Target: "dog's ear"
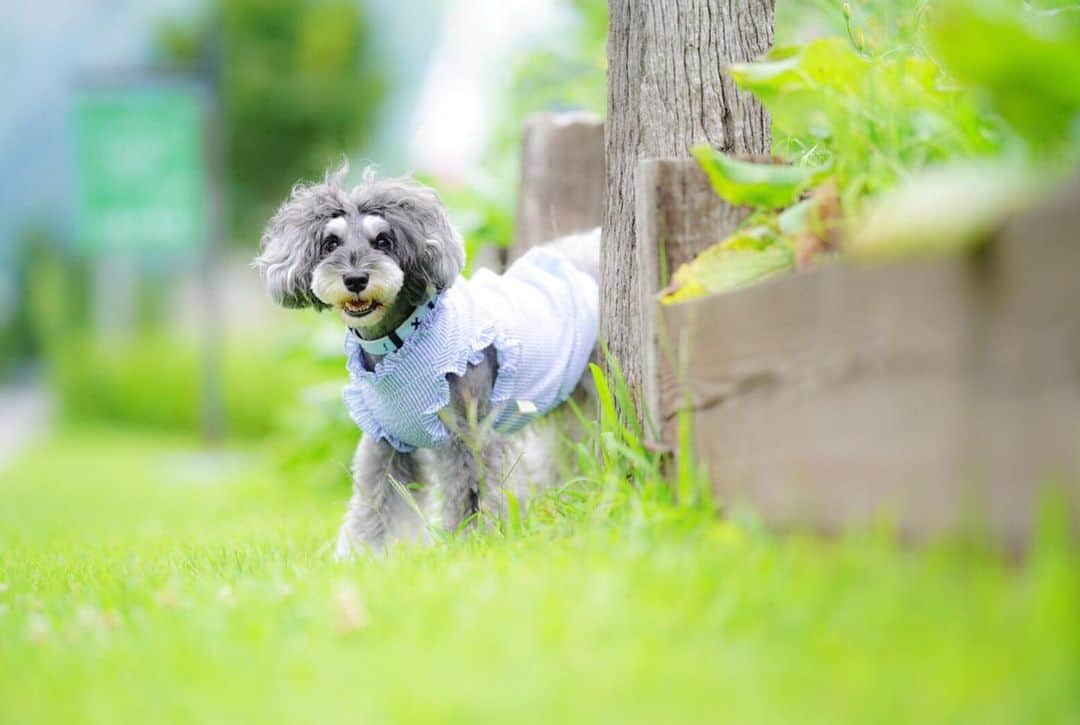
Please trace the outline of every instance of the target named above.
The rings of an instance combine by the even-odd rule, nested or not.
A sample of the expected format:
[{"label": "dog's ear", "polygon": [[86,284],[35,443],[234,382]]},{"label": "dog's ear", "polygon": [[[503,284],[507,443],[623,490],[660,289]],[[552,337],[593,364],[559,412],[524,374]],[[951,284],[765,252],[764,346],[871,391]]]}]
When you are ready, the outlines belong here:
[{"label": "dog's ear", "polygon": [[261,273],[271,298],[278,304],[291,308],[306,307],[317,303],[310,289],[313,267],[317,259],[312,252],[316,248],[306,231],[291,224],[281,223],[277,214],[266,227],[260,242],[261,252],[253,263]]},{"label": "dog's ear", "polygon": [[424,247],[421,253],[420,266],[421,273],[428,285],[437,290],[442,290],[451,285],[462,272],[465,262],[465,250],[463,241],[457,233],[447,224],[448,235],[441,238],[428,238],[424,240]]},{"label": "dog's ear", "polygon": [[261,252],[252,264],[260,271],[272,300],[285,307],[298,308],[313,306],[319,309],[326,307],[311,291],[312,274],[319,259],[318,229],[326,215],[325,206],[336,190],[324,185],[296,186],[290,197],[277,211],[266,226],[260,242]]},{"label": "dog's ear", "polygon": [[409,184],[411,193],[403,195],[400,206],[420,227],[421,232],[417,247],[417,265],[419,274],[431,289],[442,290],[452,285],[464,268],[466,257],[464,242],[452,225],[436,192],[431,188],[415,183]]}]

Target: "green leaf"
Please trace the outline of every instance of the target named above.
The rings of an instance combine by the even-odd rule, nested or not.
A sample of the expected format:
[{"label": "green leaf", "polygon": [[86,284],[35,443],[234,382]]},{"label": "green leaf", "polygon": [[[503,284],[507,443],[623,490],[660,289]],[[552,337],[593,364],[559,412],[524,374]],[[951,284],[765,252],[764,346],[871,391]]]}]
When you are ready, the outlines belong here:
[{"label": "green leaf", "polygon": [[784,235],[791,237],[805,230],[810,220],[810,214],[814,206],[814,199],[806,199],[782,211],[777,217],[777,226]]},{"label": "green leaf", "polygon": [[686,301],[711,294],[729,291],[767,278],[790,269],[794,266],[794,254],[791,245],[767,227],[754,227],[737,232],[730,237],[704,251],[689,263],[683,265],[674,273],[672,289],[661,298],[661,303],[668,304]]},{"label": "green leaf", "polygon": [[916,176],[878,200],[870,210],[857,235],[849,243],[849,253],[863,258],[880,259],[957,252],[981,243],[1012,214],[1026,206],[1036,194],[1038,186],[1025,171],[1009,164],[983,162],[954,165],[932,170]]},{"label": "green leaf", "polygon": [[728,71],[740,88],[750,91],[763,100],[767,98],[804,90],[819,90],[825,87],[838,92],[850,93],[860,85],[869,73],[871,64],[852,49],[847,42],[839,38],[823,38],[812,41],[801,48],[780,48],[773,51],[762,61],[750,63],[736,63],[728,66]]},{"label": "green leaf", "polygon": [[952,75],[983,92],[1000,115],[1036,149],[1049,152],[1069,142],[1080,117],[1080,14],[1073,5],[1072,11],[1040,12],[1022,7],[1020,3],[997,0],[944,0],[927,31],[933,51]]},{"label": "green leaf", "polygon": [[839,38],[821,38],[797,49],[785,48],[774,51],[764,60],[753,63],[737,63],[728,66],[728,71],[739,87],[752,93],[768,108],[778,130],[786,135],[828,139],[834,135],[837,117],[850,112],[851,99],[863,93],[873,65],[856,53],[847,42]]},{"label": "green leaf", "polygon": [[814,167],[801,167],[786,165],[752,163],[733,159],[707,145],[700,145],[693,148],[691,152],[705,171],[714,189],[720,197],[732,204],[770,208],[784,207],[796,201],[802,192],[818,180],[827,170]]},{"label": "green leaf", "polygon": [[728,66],[728,71],[740,88],[759,94],[767,94],[790,90],[797,85],[802,85],[799,69],[802,53],[799,51],[780,60],[769,59],[748,63],[735,63]]},{"label": "green leaf", "polygon": [[918,170],[954,159],[982,156],[997,152],[1002,144],[1000,123],[978,104],[975,95],[962,89],[916,46],[889,47],[878,50],[868,41],[859,52],[847,41],[836,37],[817,39],[796,50],[784,49],[757,63],[736,64],[728,68],[739,87],[755,94],[772,116],[776,152],[805,166],[828,167],[839,192],[842,207],[851,214],[858,214],[865,202]]}]

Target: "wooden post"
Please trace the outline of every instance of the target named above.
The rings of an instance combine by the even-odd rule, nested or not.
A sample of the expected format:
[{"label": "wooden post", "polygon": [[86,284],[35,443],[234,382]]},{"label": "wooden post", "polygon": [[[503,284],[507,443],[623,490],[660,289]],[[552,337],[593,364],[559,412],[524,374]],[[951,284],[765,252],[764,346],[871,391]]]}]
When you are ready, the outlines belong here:
[{"label": "wooden post", "polygon": [[594,114],[582,112],[560,114],[542,113],[528,117],[523,131],[521,172],[516,235],[509,256],[511,262],[535,245],[567,234],[590,230],[600,225],[604,187],[604,168],[603,121]]},{"label": "wooden post", "polygon": [[642,405],[646,420],[658,426],[661,421],[658,381],[661,358],[675,351],[662,349],[657,324],[658,311],[657,294],[668,285],[673,271],[731,233],[750,210],[726,203],[717,196],[699,165],[693,160],[668,160],[646,159],[638,164],[636,186],[636,243],[643,339],[645,343],[642,350]]},{"label": "wooden post", "polygon": [[601,270],[601,335],[621,365],[631,390],[642,393],[646,344],[645,315],[636,264],[635,178],[638,161],[644,158],[689,158],[689,147],[704,142],[731,153],[768,154],[771,142],[770,125],[766,112],[749,94],[738,91],[724,69],[728,63],[755,60],[771,48],[773,37],[773,0],[609,0],[608,64],[609,68],[606,150],[607,191],[604,204]]}]

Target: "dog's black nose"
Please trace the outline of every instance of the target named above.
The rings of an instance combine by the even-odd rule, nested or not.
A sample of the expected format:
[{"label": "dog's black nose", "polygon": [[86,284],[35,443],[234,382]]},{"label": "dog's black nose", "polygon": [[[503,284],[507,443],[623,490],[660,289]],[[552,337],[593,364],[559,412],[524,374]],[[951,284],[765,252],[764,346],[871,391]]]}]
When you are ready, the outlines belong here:
[{"label": "dog's black nose", "polygon": [[369,275],[365,273],[346,275],[343,280],[345,286],[348,291],[358,294],[366,288],[369,280]]}]

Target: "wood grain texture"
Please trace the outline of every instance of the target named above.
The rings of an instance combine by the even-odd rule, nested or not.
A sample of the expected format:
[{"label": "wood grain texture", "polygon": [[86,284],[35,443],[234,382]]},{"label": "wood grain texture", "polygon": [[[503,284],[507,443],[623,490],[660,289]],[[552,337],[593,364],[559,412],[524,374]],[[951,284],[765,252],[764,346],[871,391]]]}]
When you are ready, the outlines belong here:
[{"label": "wood grain texture", "polygon": [[[663,354],[657,334],[657,293],[668,285],[673,271],[728,235],[748,213],[750,209],[729,205],[714,193],[703,170],[692,159],[674,160],[644,159],[638,165],[636,187],[636,248],[642,315],[642,366],[644,371],[656,371],[659,354]],[[649,372],[641,382],[641,401],[646,420],[654,424],[660,420],[660,401],[656,372]]]},{"label": "wood grain texture", "polygon": [[604,159],[603,120],[596,114],[578,112],[558,114],[544,113],[529,116],[523,129],[521,175],[515,240],[509,254],[511,262],[537,244],[571,233],[585,231],[600,226],[604,188]]},{"label": "wood grain texture", "polygon": [[771,145],[768,115],[749,94],[739,93],[723,69],[729,62],[753,60],[770,50],[773,40],[773,2],[767,0],[609,0],[608,111],[605,135],[607,181],[602,225],[604,235],[601,268],[601,334],[620,363],[631,387],[640,394],[643,379],[647,308],[643,306],[636,261],[635,176],[638,160],[645,158],[687,159],[690,146],[704,142],[733,153],[767,154]]},{"label": "wood grain texture", "polygon": [[906,534],[921,536],[971,521],[980,522],[1014,545],[1026,541],[1040,485],[1063,484],[1080,505],[1080,287],[1075,278],[1080,265],[1080,184],[1072,191],[1044,207],[1014,219],[981,251],[968,255],[871,266],[846,262],[728,294],[661,308],[661,337],[680,354],[660,360],[659,396],[664,440],[674,443],[676,411],[688,404],[694,412],[696,452],[709,464],[714,489],[726,506],[746,501],[770,522],[832,529],[885,514]]}]

